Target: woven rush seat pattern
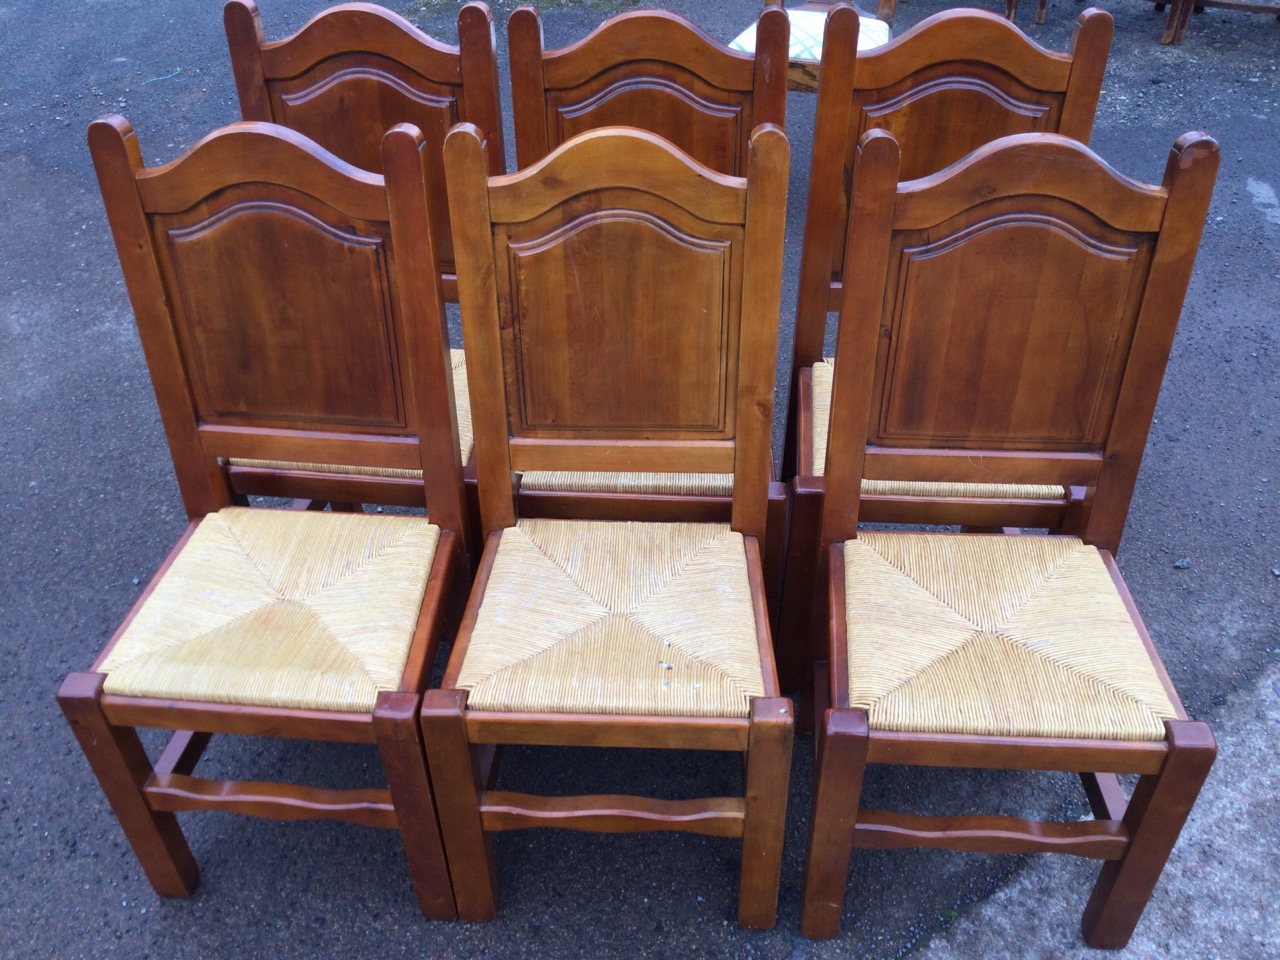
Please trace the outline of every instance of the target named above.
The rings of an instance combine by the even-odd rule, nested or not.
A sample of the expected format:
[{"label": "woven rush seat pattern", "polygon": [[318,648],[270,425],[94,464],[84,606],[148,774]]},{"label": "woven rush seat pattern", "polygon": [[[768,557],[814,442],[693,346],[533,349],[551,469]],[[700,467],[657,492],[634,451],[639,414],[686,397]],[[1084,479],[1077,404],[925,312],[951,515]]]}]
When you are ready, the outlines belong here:
[{"label": "woven rush seat pattern", "polygon": [[[387,468],[358,465],[342,465],[240,458],[234,458],[229,461],[231,466],[298,472],[420,480],[423,474],[420,469]],[[463,349],[450,349],[461,458],[462,463],[466,464],[470,457],[474,441],[465,356]]]},{"label": "woven rush seat pattern", "polygon": [[399,688],[439,537],[439,528],[418,517],[227,508],[205,517],[102,664],[106,693],[185,700],[338,711],[372,711],[379,691]]},{"label": "woven rush seat pattern", "polygon": [[1141,638],[1097,550],[1072,537],[866,533],[844,544],[850,706],[867,709],[871,729],[964,734],[1150,740],[1164,740],[1164,720],[1177,716]]},{"label": "woven rush seat pattern", "polygon": [[723,524],[524,520],[504,532],[456,686],[469,690],[468,707],[479,710],[735,717],[748,717],[751,698],[764,695],[757,631],[742,536]]},{"label": "woven rush seat pattern", "polygon": [[531,491],[705,496],[710,497],[732,497],[733,474],[697,473],[647,473],[556,471],[528,471],[521,475],[520,488]]},{"label": "woven rush seat pattern", "polygon": [[[1049,485],[863,480],[863,495],[898,497],[950,497],[984,499],[1063,500],[1068,496],[1063,486]],[[834,360],[825,359],[812,367],[811,375],[813,468],[815,476],[823,476],[826,462],[834,372]]]}]

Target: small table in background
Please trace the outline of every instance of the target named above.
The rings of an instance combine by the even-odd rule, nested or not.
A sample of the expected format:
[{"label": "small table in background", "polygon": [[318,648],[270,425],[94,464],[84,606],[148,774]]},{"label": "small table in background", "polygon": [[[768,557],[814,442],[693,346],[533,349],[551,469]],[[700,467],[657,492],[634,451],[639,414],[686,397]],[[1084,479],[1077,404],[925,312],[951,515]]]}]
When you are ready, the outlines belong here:
[{"label": "small table in background", "polygon": [[[815,92],[818,86],[826,12],[818,9],[789,9],[790,35],[788,89]],[[860,16],[858,51],[868,50],[885,45],[893,38],[889,23],[866,16]],[[732,49],[753,54],[755,50],[756,24],[752,23],[728,45]]]}]

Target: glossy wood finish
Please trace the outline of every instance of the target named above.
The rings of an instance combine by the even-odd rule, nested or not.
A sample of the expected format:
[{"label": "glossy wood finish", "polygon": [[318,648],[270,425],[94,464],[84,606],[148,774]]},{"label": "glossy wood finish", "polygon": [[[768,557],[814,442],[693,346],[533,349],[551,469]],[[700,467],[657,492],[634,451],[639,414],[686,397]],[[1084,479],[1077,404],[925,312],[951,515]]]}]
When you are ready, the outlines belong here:
[{"label": "glossy wood finish", "polygon": [[[1128,941],[1208,771],[1216,749],[1207,726],[1188,720],[1112,558],[1119,542],[1219,164],[1217,143],[1202,134],[1187,134],[1174,144],[1161,187],[1146,186],[1123,178],[1076,140],[1028,133],[995,141],[935,176],[899,183],[900,150],[890,134],[876,130],[862,138],[850,218],[848,249],[861,251],[859,284],[843,290],[818,568],[825,588],[816,600],[829,632],[827,686],[814,698],[826,707],[802,919],[805,934],[830,938],[837,933],[851,847],[884,848],[925,846],[1002,853],[1059,852],[1106,861],[1083,918],[1084,939],[1094,947],[1120,948]],[[1176,712],[1161,742],[886,732],[868,727],[866,711],[850,706],[842,543],[857,536],[862,478],[891,471],[898,479],[943,479],[949,466],[975,464],[993,480],[1084,485],[1089,491],[1062,530],[1097,546]],[[1010,817],[926,817],[849,808],[867,763],[1077,771],[1096,817],[1082,824],[1055,824]],[[1138,789],[1127,805],[1112,773],[1141,773]]]},{"label": "glossy wood finish", "polygon": [[[268,124],[242,122],[209,135],[173,164],[144,169],[135,135],[123,118],[112,116],[91,124],[89,141],[191,525],[89,672],[69,675],[58,694],[60,703],[150,880],[162,896],[187,896],[198,875],[172,811],[215,809],[277,819],[333,819],[399,829],[422,912],[441,919],[456,915],[418,724],[419,709],[457,580],[466,580],[465,517],[444,309],[433,271],[418,269],[423,260],[434,263],[424,138],[413,126],[395,126],[383,140],[381,175],[355,169],[292,130]],[[206,514],[241,500],[226,465],[232,456],[424,470],[416,495],[442,530],[398,690],[382,691],[373,710],[361,713],[177,701],[103,693],[104,674],[96,671]],[[292,784],[201,778],[192,773],[213,732],[376,744],[388,783],[383,787],[340,792]],[[177,731],[153,768],[134,730],[139,726]],[[283,495],[295,494],[288,471],[271,471]]]},{"label": "glossy wood finish", "polygon": [[443,185],[443,140],[452,125],[463,120],[474,124],[486,134],[491,174],[505,170],[494,26],[488,5],[472,0],[459,10],[457,47],[434,40],[393,11],[371,3],[342,3],[321,12],[290,38],[266,42],[255,0],[229,0],[224,9],[224,22],[243,120],[274,122],[300,132],[349,163],[375,173],[383,173],[381,144],[384,133],[398,123],[413,123],[425,137],[434,239],[447,299],[457,300],[452,240]]},{"label": "glossy wood finish", "polygon": [[[745,179],[714,172],[647,131],[614,127],[582,134],[521,173],[486,179],[481,138],[463,125],[447,138],[446,165],[459,254],[459,288],[471,368],[470,386],[486,547],[441,687],[424,698],[422,728],[460,917],[487,920],[496,913],[496,883],[488,834],[495,830],[554,827],[613,832],[672,830],[743,838],[739,921],[747,927],[771,927],[775,918],[794,717],[790,702],[779,697],[766,609],[759,540],[765,536],[770,468],[769,449],[787,172],[786,138],[772,125],[754,131]],[[518,712],[471,709],[456,686],[493,570],[501,534],[532,501],[517,499],[514,474],[519,469],[733,472],[732,526],[743,534],[765,688],[747,717],[691,717]],[[535,797],[491,790],[481,746],[505,744],[724,750],[746,753],[744,795],[672,801],[626,796]],[[664,511],[660,498],[618,498],[615,518],[674,519],[690,506],[677,500]]]},{"label": "glossy wood finish", "polygon": [[601,833],[632,833],[676,830],[710,836],[741,837],[744,823],[743,800],[737,797],[674,801],[622,795],[571,797],[544,797],[487,790],[480,805],[484,830],[497,831],[540,827],[570,829]]},{"label": "glossy wood finish", "polygon": [[628,12],[611,18],[585,38],[559,50],[544,50],[541,24],[535,8],[525,6],[513,11],[508,24],[517,160],[523,170],[578,133],[607,126],[634,126],[662,136],[702,163],[718,171],[739,176],[747,175],[748,143],[754,129],[765,122],[784,127],[789,35],[788,19],[780,7],[767,7],[757,25],[757,52],[753,55],[732,51],[677,14],[655,10]]},{"label": "glossy wood finish", "polygon": [[824,64],[816,118],[797,312],[797,326],[785,470],[788,478],[796,471],[795,408],[799,371],[821,360],[828,312],[838,308],[844,264],[846,230],[859,138],[870,129],[888,129],[898,140],[903,152],[900,173],[904,180],[932,174],[996,137],[1023,132],[1054,132],[1088,143],[1113,30],[1111,15],[1093,8],[1082,13],[1066,55],[1041,48],[999,16],[978,10],[951,10],[932,16],[883,47],[857,54],[858,12],[848,4],[836,4],[828,16],[824,47]]},{"label": "glossy wood finish", "polygon": [[[480,139],[463,127],[445,145],[451,200],[457,210],[489,211],[490,226],[476,215],[458,229],[457,240],[475,253],[474,278],[460,277],[466,337],[475,372],[471,380],[477,468],[481,478],[481,505],[485,531],[501,530],[514,518],[514,469],[696,471],[734,471],[733,520],[736,530],[764,539],[769,472],[769,427],[781,276],[771,264],[780,263],[787,154],[781,132],[767,127],[754,139],[753,168],[746,180],[713,173],[643,131],[596,130],[523,173],[485,180]],[[636,263],[637,244],[645,249],[644,269],[614,270],[616,262]]]},{"label": "glossy wood finish", "polygon": [[[800,279],[783,470],[790,483],[792,516],[779,616],[780,662],[786,687],[801,683],[806,659],[823,646],[822,625],[810,617],[810,597],[816,571],[817,519],[826,482],[811,461],[812,412],[809,400],[809,369],[822,358],[829,314],[840,307],[847,250],[846,242],[859,138],[871,129],[889,129],[901,145],[899,175],[904,181],[934,173],[988,141],[1007,134],[1038,131],[1060,133],[1086,143],[1090,137],[1113,28],[1110,14],[1092,8],[1080,14],[1069,50],[1065,55],[1041,48],[999,16],[979,10],[951,10],[930,17],[884,47],[854,55],[859,25],[856,8],[836,3],[829,14],[824,44],[826,62],[818,103]],[[880,522],[951,523],[978,526],[1017,522],[1036,527],[1057,527],[1071,506],[1071,498],[996,503],[984,499],[880,497],[864,498],[863,519]],[[970,463],[966,476],[953,461],[927,479],[998,483],[989,457]],[[907,354],[916,364],[944,363],[946,353],[910,349]],[[887,461],[882,472],[865,474],[872,479],[903,480]],[[850,262],[860,278],[870,264],[857,250]],[[895,412],[904,413],[914,390],[899,392]],[[966,397],[973,380],[950,385]],[[1036,483],[1023,475],[1004,482]],[[939,288],[928,295],[944,297]]]}]

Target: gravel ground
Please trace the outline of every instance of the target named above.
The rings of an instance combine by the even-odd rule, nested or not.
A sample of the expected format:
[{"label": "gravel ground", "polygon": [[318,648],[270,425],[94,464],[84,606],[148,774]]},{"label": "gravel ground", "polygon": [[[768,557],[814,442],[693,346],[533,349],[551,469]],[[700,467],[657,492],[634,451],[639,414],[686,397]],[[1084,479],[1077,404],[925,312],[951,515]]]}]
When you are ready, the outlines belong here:
[{"label": "gravel ground", "polygon": [[[410,956],[415,957],[725,957],[1068,956],[1080,951],[1077,926],[1092,867],[1060,859],[1002,858],[933,852],[869,853],[855,858],[841,939],[810,943],[796,931],[801,858],[812,771],[807,741],[797,747],[778,928],[761,934],[735,927],[736,846],[728,841],[673,835],[607,837],[538,831],[498,837],[500,917],[487,925],[427,923],[418,915],[394,834],[332,823],[279,824],[214,813],[182,818],[204,874],[194,897],[161,902],[146,883],[52,698],[63,674],[86,667],[184,525],[147,375],[82,135],[93,116],[117,110],[134,122],[147,163],[164,162],[237,113],[217,4],[208,0],[90,0],[59,7],[0,0],[0,183],[0,505],[0,650],[0,957]],[[1280,710],[1280,546],[1277,542],[1277,293],[1280,288],[1280,96],[1276,55],[1280,26],[1270,17],[1213,10],[1196,17],[1181,48],[1158,46],[1162,19],[1143,3],[1113,4],[1117,27],[1093,144],[1125,174],[1155,182],[1175,136],[1198,127],[1220,138],[1224,164],[1118,562],[1191,714],[1213,723],[1223,746],[1219,763],[1128,956],[1263,958],[1280,955],[1275,916],[1277,777],[1273,767]],[[602,770],[595,757],[576,751],[516,752],[505,784],[568,792],[661,788],[673,796],[730,789],[738,770],[722,756],[624,754]],[[911,808],[1079,816],[1085,808],[1070,777],[874,771],[869,799]],[[377,775],[366,750],[253,740],[215,743],[206,768],[245,778],[289,777],[336,785],[372,782]],[[787,370],[814,98],[795,94],[789,103],[793,166],[780,370]],[[620,5],[550,3],[543,13],[548,45],[576,39]],[[758,13],[758,2],[672,4],[726,40]],[[268,36],[284,36],[325,5],[321,0],[262,0]],[[1032,4],[1024,2],[1020,21],[1046,46],[1065,49],[1077,6],[1057,0],[1043,28],[1031,27]],[[452,38],[455,6],[423,3],[408,11],[432,33]],[[900,3],[899,30],[942,7],[934,0]]]}]

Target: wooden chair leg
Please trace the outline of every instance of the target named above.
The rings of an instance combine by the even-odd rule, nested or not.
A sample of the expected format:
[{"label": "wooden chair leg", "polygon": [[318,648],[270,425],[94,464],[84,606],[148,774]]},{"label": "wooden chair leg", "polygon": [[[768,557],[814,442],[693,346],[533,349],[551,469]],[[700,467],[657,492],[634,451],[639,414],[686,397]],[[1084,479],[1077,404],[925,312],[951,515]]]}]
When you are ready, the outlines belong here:
[{"label": "wooden chair leg", "polygon": [[769,498],[767,508],[765,548],[762,562],[767,606],[772,634],[777,638],[781,621],[781,602],[782,584],[785,566],[790,497],[786,485],[775,481],[769,484]]},{"label": "wooden chair leg", "polygon": [[820,755],[823,730],[822,719],[831,706],[830,687],[830,669],[828,661],[823,660],[812,663],[810,672],[811,680],[806,687],[807,702],[803,702],[800,707],[802,716],[798,719],[798,732],[813,735],[814,763],[816,768]]},{"label": "wooden chair leg", "polygon": [[801,913],[801,931],[806,937],[828,939],[838,935],[843,908],[850,861],[853,849],[856,822],[869,742],[866,714],[864,710],[830,709],[825,712],[819,736],[821,740],[818,764],[815,773],[814,800],[807,849]]},{"label": "wooden chair leg", "polygon": [[102,710],[100,701],[105,675],[94,673],[73,673],[62,683],[57,699],[134,851],[155,891],[161,896],[182,897],[190,895],[198,882],[198,867],[174,815],[152,810],[142,789],[154,770],[134,729],[111,726]]},{"label": "wooden chair leg", "polygon": [[1048,4],[1048,0],[1039,0],[1035,17],[1035,24],[1041,25],[1045,22]]},{"label": "wooden chair leg", "polygon": [[1160,41],[1163,44],[1169,44],[1180,45],[1183,41],[1191,16],[1194,0],[1173,0],[1164,27]]},{"label": "wooden chair leg", "polygon": [[792,492],[790,532],[780,606],[780,621],[775,643],[780,685],[784,691],[801,689],[808,675],[808,665],[816,656],[817,647],[813,635],[812,611],[814,595],[818,539],[823,496],[814,492],[796,489],[793,483]]},{"label": "wooden chair leg", "polygon": [[797,464],[798,430],[798,385],[793,383],[789,395],[787,417],[785,428],[783,451],[779,480],[790,485],[790,481],[794,478]]},{"label": "wooden chair leg", "polygon": [[1216,743],[1207,724],[1192,721],[1166,721],[1170,753],[1160,773],[1141,777],[1123,817],[1131,839],[1122,859],[1105,863],[1083,914],[1082,929],[1086,942],[1093,948],[1120,949],[1128,943],[1216,756]]},{"label": "wooden chair leg", "polygon": [[435,919],[455,919],[457,915],[444,849],[442,844],[418,721],[418,696],[408,692],[385,692],[380,695],[373,717],[373,725],[405,852],[420,908],[425,916]]},{"label": "wooden chair leg", "polygon": [[738,921],[741,926],[753,929],[769,929],[775,926],[794,731],[794,712],[791,702],[784,698],[756,698],[752,704],[747,759],[744,824]]},{"label": "wooden chair leg", "polygon": [[435,785],[437,810],[459,918],[471,921],[492,920],[496,913],[496,875],[490,842],[482,826],[480,808],[482,790],[481,773],[473,759],[465,724],[465,690],[427,690],[421,714],[421,725],[431,779]]}]

